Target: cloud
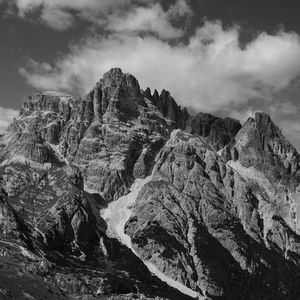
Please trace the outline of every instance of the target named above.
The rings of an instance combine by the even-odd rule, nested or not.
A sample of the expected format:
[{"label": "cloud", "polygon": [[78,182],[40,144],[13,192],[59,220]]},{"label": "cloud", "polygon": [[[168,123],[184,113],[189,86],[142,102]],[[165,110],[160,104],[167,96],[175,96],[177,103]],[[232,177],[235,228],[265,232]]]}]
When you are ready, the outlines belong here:
[{"label": "cloud", "polygon": [[286,120],[276,119],[275,121],[277,124],[282,130],[283,135],[296,147],[299,152],[300,149],[300,126],[299,121],[298,119],[294,120]]},{"label": "cloud", "polygon": [[133,34],[116,33],[98,38],[88,39],[83,43],[73,45],[69,54],[59,58],[51,65],[44,62],[40,63],[33,60],[19,70],[29,84],[38,89],[60,89],[78,93],[83,95],[91,89],[102,74],[112,67],[120,67],[125,71],[134,74],[140,82],[142,87],[149,86],[153,88],[170,90],[176,100],[183,105],[191,107],[198,111],[208,111],[213,112],[221,109],[231,111],[237,105],[242,105],[248,103],[249,99],[261,99],[261,101],[271,101],[273,93],[287,87],[290,81],[300,73],[300,43],[298,34],[281,31],[274,35],[262,33],[242,50],[239,45],[239,27],[233,27],[225,30],[219,22],[206,22],[202,27],[197,29],[195,33],[186,44],[180,43],[171,44],[153,36],[140,37]]},{"label": "cloud", "polygon": [[173,18],[182,17],[191,17],[193,14],[193,12],[190,6],[186,0],[177,0],[174,4],[170,5],[169,9],[168,10],[169,16]]},{"label": "cloud", "polygon": [[15,0],[15,3],[20,13],[25,13],[36,8],[36,7],[43,6],[47,8],[52,8],[71,9],[79,11],[108,11],[120,7],[124,7],[132,2],[129,0],[84,0],[86,1],[78,0]]},{"label": "cloud", "polygon": [[250,117],[254,117],[256,110],[255,110],[251,107],[246,107],[243,109],[239,110],[235,109],[231,111],[230,111],[228,116],[230,117],[241,121],[241,123],[245,123],[248,119]]},{"label": "cloud", "polygon": [[[131,32],[135,33],[144,32],[152,33],[157,35],[163,39],[169,39],[178,38],[185,34],[183,30],[173,27],[170,21],[173,18],[178,14],[183,15],[190,12],[185,10],[181,3],[183,1],[180,1],[175,4],[171,6],[170,10],[164,11],[162,7],[159,3],[154,4],[148,7],[136,7],[125,15],[111,15],[108,20],[107,29],[116,32],[124,32],[126,33]],[[179,12],[175,12],[176,9]]]},{"label": "cloud", "polygon": [[127,31],[136,32],[148,32],[156,34],[160,37],[165,38],[176,38],[182,36],[183,30],[176,28],[172,25],[172,20],[176,18],[182,19],[192,15],[193,13],[191,8],[185,0],[173,0],[169,6],[164,10],[159,0],[152,0],[148,1],[142,0],[63,0],[0,0],[9,3],[9,7],[15,6],[18,15],[23,18],[31,18],[33,12],[35,12],[35,18],[52,28],[58,30],[65,30],[73,26],[78,18],[95,24],[105,30],[121,32]]},{"label": "cloud", "polygon": [[13,120],[16,116],[17,117],[19,112],[15,110],[7,108],[0,107],[0,134],[3,133],[8,126]]},{"label": "cloud", "polygon": [[59,9],[53,8],[49,8],[47,9],[42,11],[41,18],[44,22],[54,29],[61,31],[65,30],[70,27],[71,27],[74,21],[74,17],[69,13],[65,11]]},{"label": "cloud", "polygon": [[19,16],[25,19],[27,18],[31,18],[31,13],[35,11],[35,18],[50,27],[57,30],[64,30],[74,26],[77,17],[93,22],[99,20],[106,14],[114,12],[129,6],[132,1],[130,0],[87,0],[83,1],[79,0],[10,0],[0,0],[0,1],[9,3],[10,10],[14,6]]},{"label": "cloud", "polygon": [[[77,18],[84,19],[91,23],[95,23],[99,26],[108,25],[108,19],[113,16],[114,26],[120,31],[120,20],[118,16],[126,19],[125,25],[129,31],[133,26],[135,31],[138,27],[137,25],[142,26],[141,30],[153,30],[157,32],[159,25],[163,26],[159,30],[172,30],[172,26],[169,22],[169,18],[177,16],[184,16],[192,12],[185,0],[176,0],[170,7],[170,14],[166,13],[162,8],[158,0],[152,0],[148,1],[140,0],[87,0],[83,1],[79,0],[14,0],[0,0],[8,2],[10,7],[14,4],[19,16],[24,18],[31,17],[31,13],[35,12],[38,19],[48,26],[58,30],[64,30],[73,26]],[[128,17],[132,17],[139,23],[134,27],[134,22]],[[134,8],[136,9],[135,13],[129,13]],[[179,34],[174,31],[172,35]],[[141,20],[144,16],[145,20]]]}]

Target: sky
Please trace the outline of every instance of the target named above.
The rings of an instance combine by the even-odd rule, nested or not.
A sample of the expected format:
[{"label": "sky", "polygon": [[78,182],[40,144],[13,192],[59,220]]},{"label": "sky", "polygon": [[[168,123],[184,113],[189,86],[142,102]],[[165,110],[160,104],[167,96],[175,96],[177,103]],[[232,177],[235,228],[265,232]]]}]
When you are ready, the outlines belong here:
[{"label": "sky", "polygon": [[298,119],[300,107],[300,21],[297,1],[286,0],[110,0],[0,0],[0,131],[4,129],[18,113],[24,99],[29,94],[37,91],[54,90],[64,91],[76,96],[83,96],[89,92],[106,71],[113,67],[121,67],[124,72],[132,73],[138,80],[143,89],[149,86],[153,90],[167,89],[181,106],[186,106],[192,113],[207,112],[223,117],[230,116],[239,119],[243,122],[257,111],[264,111],[270,114],[272,118],[291,142],[300,150],[300,123]]}]

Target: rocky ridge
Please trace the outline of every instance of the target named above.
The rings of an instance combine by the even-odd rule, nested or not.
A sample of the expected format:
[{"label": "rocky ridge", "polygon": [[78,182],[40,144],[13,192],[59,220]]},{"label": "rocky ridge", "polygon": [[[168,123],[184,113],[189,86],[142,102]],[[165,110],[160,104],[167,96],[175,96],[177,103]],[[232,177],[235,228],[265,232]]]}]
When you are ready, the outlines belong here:
[{"label": "rocky ridge", "polygon": [[[258,113],[242,126],[239,121],[229,118],[222,119],[203,112],[191,117],[186,109],[179,107],[168,91],[153,92],[148,88],[142,91],[136,78],[116,68],[106,73],[86,97],[77,99],[69,95],[55,92],[46,92],[29,96],[25,101],[18,117],[0,139],[0,182],[1,186],[0,217],[1,236],[0,247],[2,263],[17,278],[13,265],[22,262],[22,270],[47,281],[47,288],[61,297],[99,298],[125,294],[135,297],[157,297],[175,299],[189,298],[152,275],[144,264],[150,263],[169,278],[196,292],[204,299],[294,299],[300,297],[299,270],[299,153],[284,137],[279,129],[265,113]],[[132,244],[132,250],[120,243],[117,235],[107,235],[107,222],[100,217],[108,204],[129,193],[135,180],[152,175],[151,179],[143,186],[137,196],[124,229]],[[21,282],[19,294],[32,292],[23,290]],[[13,291],[4,291],[8,300]]]}]

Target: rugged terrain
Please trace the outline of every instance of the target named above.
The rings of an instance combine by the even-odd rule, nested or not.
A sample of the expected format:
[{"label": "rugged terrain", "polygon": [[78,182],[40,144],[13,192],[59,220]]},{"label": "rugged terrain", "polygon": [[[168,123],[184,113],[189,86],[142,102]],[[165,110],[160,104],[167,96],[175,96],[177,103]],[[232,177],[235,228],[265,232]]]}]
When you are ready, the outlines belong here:
[{"label": "rugged terrain", "polygon": [[243,125],[231,118],[223,119],[203,112],[193,116],[177,104],[168,91],[142,91],[136,78],[116,68],[106,73],[86,97],[78,99],[63,93],[47,92],[30,95],[25,101],[19,115],[0,138],[0,299],[191,299],[197,297],[201,299],[300,299],[300,249],[299,222],[300,212],[300,156],[294,147],[288,142],[268,115],[258,112]]}]

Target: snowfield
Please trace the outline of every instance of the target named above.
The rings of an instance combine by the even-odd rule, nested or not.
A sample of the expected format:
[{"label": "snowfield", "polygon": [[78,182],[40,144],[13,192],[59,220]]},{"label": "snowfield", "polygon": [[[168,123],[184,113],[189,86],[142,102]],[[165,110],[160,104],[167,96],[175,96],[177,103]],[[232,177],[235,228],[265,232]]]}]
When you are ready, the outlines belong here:
[{"label": "snowfield", "polygon": [[[123,244],[130,248],[137,257],[138,255],[133,248],[130,236],[124,233],[124,229],[125,225],[130,218],[132,214],[132,208],[136,200],[139,193],[145,184],[151,180],[151,176],[144,179],[137,179],[132,185],[129,193],[115,201],[111,202],[106,209],[101,210],[100,214],[103,219],[107,222],[107,234],[109,237],[116,238]],[[176,281],[167,276],[160,271],[157,266],[147,261],[143,261],[143,262],[150,272],[157,276],[160,279],[165,282],[170,286],[178,290],[183,293],[192,297],[196,299],[206,299],[202,297],[196,292],[187,287],[179,282]]]},{"label": "snowfield", "polygon": [[140,191],[145,184],[151,180],[151,176],[144,179],[137,179],[132,185],[129,193],[115,201],[111,202],[106,209],[100,211],[101,216],[107,223],[108,228],[107,229],[107,235],[110,237],[117,238],[121,243],[125,245],[132,250],[132,245],[130,237],[124,233],[124,229],[125,225],[131,216],[131,210],[133,206]]}]

